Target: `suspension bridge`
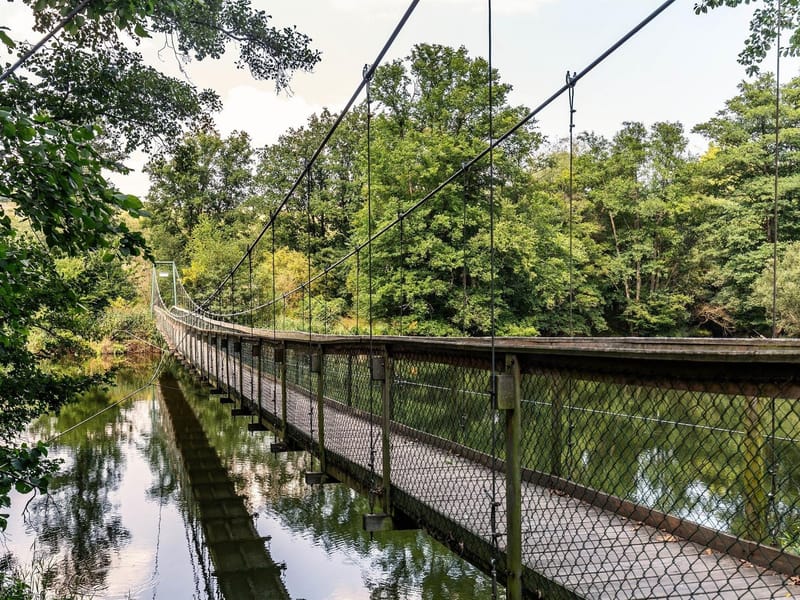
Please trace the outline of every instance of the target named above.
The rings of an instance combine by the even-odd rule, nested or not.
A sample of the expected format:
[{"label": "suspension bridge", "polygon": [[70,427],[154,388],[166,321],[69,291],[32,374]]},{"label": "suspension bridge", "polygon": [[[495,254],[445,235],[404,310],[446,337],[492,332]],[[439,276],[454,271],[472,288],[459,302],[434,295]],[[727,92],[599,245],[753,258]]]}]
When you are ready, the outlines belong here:
[{"label": "suspension bridge", "polygon": [[409,521],[423,528],[522,596],[578,598],[794,598],[800,558],[785,529],[798,510],[797,418],[792,408],[800,393],[796,380],[800,343],[784,340],[584,339],[496,339],[495,399],[491,393],[492,353],[489,340],[280,334],[212,320],[180,309],[156,306],[157,323],[171,349],[232,408],[232,415],[248,418],[250,429],[270,428],[279,435],[273,449],[306,448],[317,458],[318,470],[305,474],[309,482],[344,481],[369,495],[376,510],[365,517],[365,528],[376,531]]},{"label": "suspension bridge", "polygon": [[[570,232],[572,236],[572,138],[575,85],[673,4],[665,2],[581,71],[568,73],[565,84],[505,132],[495,135],[492,119],[492,79],[489,75],[489,139],[485,148],[381,227],[373,227],[370,143],[371,79],[417,3],[413,1],[317,149],[304,160],[304,168],[242,256],[209,296],[196,302],[182,286],[176,267],[157,263],[153,273],[153,313],[170,351],[210,387],[212,396],[231,406],[231,416],[249,420],[248,429],[273,431],[272,451],[305,448],[315,457],[316,467],[304,475],[310,484],[342,481],[368,495],[372,509],[364,518],[364,529],[375,532],[395,527],[420,526],[506,586],[507,598],[788,598],[800,595],[800,413],[797,409],[800,341],[773,339],[735,340],[640,338],[505,338],[494,335],[496,257],[494,239],[493,152],[563,94],[570,101]],[[402,232],[416,211],[478,166],[487,171],[491,336],[450,338],[373,335],[373,245],[391,243],[388,232]],[[311,181],[314,164],[362,92],[366,92],[366,237],[347,254],[311,270]],[[300,196],[308,217],[307,279],[292,291],[276,294],[275,225],[294,196]],[[327,321],[316,324],[313,298],[336,272],[355,264],[355,319],[362,315],[361,290],[367,296],[365,334],[357,320],[354,335],[327,335]],[[254,291],[254,262],[272,255],[272,292],[264,303]],[[287,302],[303,312],[301,332],[286,326]],[[164,301],[161,279],[171,278],[171,301]],[[570,303],[575,294],[570,243]],[[492,70],[490,2],[489,7],[489,74]],[[271,240],[271,252],[256,253]]]}]

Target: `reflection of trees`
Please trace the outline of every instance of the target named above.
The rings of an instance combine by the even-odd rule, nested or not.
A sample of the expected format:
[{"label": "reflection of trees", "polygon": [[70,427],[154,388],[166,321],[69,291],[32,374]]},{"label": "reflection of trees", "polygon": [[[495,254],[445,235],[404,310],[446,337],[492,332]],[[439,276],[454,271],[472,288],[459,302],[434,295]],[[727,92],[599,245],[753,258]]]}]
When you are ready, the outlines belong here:
[{"label": "reflection of trees", "polygon": [[291,531],[313,539],[315,544],[329,552],[335,551],[356,555],[369,566],[363,570],[364,583],[373,598],[390,599],[407,597],[410,590],[421,590],[423,598],[490,598],[491,582],[478,571],[420,530],[384,532],[371,537],[362,528],[362,515],[370,511],[368,500],[344,485],[329,485],[311,488],[301,482],[301,473],[308,467],[309,455],[301,451],[275,455],[269,452],[268,436],[249,433],[244,425],[245,419],[232,419],[228,409],[213,401],[191,392],[193,384],[183,379],[181,384],[211,443],[228,469],[240,493],[249,494],[252,508],[269,511]]},{"label": "reflection of trees", "polygon": [[[777,486],[774,491],[778,515],[762,515],[773,520],[779,530],[781,520],[798,516],[800,457],[794,437],[800,423],[790,401],[775,400],[776,440],[772,440],[770,404],[767,398],[761,403],[761,437],[755,437],[760,464],[748,464],[746,413],[750,399],[747,395],[719,394],[591,381],[573,380],[570,391],[557,392],[557,386],[547,387],[547,382],[530,378],[527,397],[539,400],[541,405],[528,408],[527,429],[538,433],[524,441],[526,466],[547,471],[555,442],[559,444],[566,467],[565,476],[581,484],[610,493],[646,506],[737,534],[746,533],[743,508],[745,504],[744,473],[759,469],[765,485],[769,484],[767,473],[774,468]],[[547,436],[553,420],[552,406],[560,395],[564,406],[561,410],[562,430],[558,441]]]},{"label": "reflection of trees", "polygon": [[[116,406],[61,437],[54,445],[54,452],[65,456],[65,464],[51,482],[49,496],[37,499],[31,504],[28,520],[35,532],[40,546],[38,560],[47,567],[42,579],[48,588],[67,594],[92,594],[105,587],[112,555],[123,547],[130,538],[119,510],[109,497],[118,487],[125,467],[125,459],[120,447],[127,442],[131,434],[127,412],[122,406]],[[120,385],[111,389],[108,393],[97,390],[88,394],[80,401],[63,407],[56,417],[45,417],[32,426],[32,433],[39,438],[45,438],[79,423],[138,388],[142,383],[142,377],[127,371],[119,373]]]},{"label": "reflection of trees", "polygon": [[278,518],[291,530],[311,536],[318,545],[329,551],[336,547],[348,553],[354,553],[370,564],[363,572],[366,587],[371,590],[371,598],[405,598],[409,590],[421,590],[423,598],[487,598],[491,596],[491,584],[477,569],[461,559],[420,530],[382,532],[372,537],[362,529],[361,516],[369,511],[369,501],[343,485],[332,485],[312,489],[304,498],[285,498],[274,504],[274,510]]}]

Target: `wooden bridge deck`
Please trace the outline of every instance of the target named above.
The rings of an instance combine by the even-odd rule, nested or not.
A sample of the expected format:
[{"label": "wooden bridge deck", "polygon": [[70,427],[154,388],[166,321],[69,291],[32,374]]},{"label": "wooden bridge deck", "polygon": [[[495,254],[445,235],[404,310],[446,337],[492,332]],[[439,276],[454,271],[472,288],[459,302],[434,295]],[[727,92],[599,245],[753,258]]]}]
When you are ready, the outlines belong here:
[{"label": "wooden bridge deck", "polygon": [[[544,579],[560,587],[557,597],[645,599],[649,598],[748,599],[800,597],[800,589],[787,577],[749,564],[741,560],[685,540],[550,489],[522,481],[525,583],[529,591]],[[424,506],[424,514],[438,516],[425,525],[446,542],[453,530],[472,533],[484,549],[469,548],[475,541],[449,543],[469,556],[484,555],[493,547],[490,511],[493,471],[488,467],[435,445],[423,442],[405,427],[391,434],[390,451],[393,502],[412,515],[416,512],[409,502]],[[371,424],[368,416],[327,398],[324,409],[325,447],[330,462],[353,473],[369,471],[371,452],[379,480],[382,461],[380,423]],[[317,401],[295,386],[287,385],[287,422],[293,433],[309,446],[317,441],[317,415],[309,416]],[[263,374],[261,412],[274,422],[280,422],[280,399],[277,415],[272,400],[273,391],[280,398],[280,383]],[[504,473],[496,472],[497,523],[505,523]],[[257,396],[257,376],[244,365],[242,396],[248,400]],[[238,389],[239,375],[232,360],[231,384]],[[497,543],[502,552],[505,544],[501,534]]]}]

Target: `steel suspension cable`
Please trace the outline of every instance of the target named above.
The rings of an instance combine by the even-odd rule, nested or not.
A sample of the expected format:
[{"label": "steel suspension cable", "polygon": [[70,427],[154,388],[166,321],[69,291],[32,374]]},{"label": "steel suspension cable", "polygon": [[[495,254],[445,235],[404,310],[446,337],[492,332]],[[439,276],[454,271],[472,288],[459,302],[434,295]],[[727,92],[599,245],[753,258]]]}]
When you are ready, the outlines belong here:
[{"label": "steel suspension cable", "polygon": [[[777,260],[779,232],[779,172],[780,161],[779,157],[780,143],[781,58],[782,8],[781,0],[777,0],[776,7],[776,70],[775,93],[775,137],[774,162],[773,242],[773,248],[772,265],[773,269],[772,286],[772,337],[776,339],[778,335],[777,322],[777,292],[778,264]],[[777,467],[775,463],[776,421],[776,399],[773,393],[770,404],[771,424],[769,477],[770,475],[770,490],[768,496],[769,514],[773,516],[773,526],[768,528],[772,537],[773,545],[777,545],[777,526],[778,518],[776,501],[777,481]]]},{"label": "steel suspension cable", "polygon": [[[463,175],[465,171],[469,169],[483,159],[498,146],[503,143],[542,112],[574,85],[593,71],[632,38],[660,15],[677,0],[667,0],[620,38],[612,45],[573,77],[570,85],[565,83],[541,103],[501,135],[495,138],[491,144],[467,161],[458,169],[403,212],[395,219],[378,229],[365,241],[356,245],[354,249],[330,264],[327,270],[332,270],[340,266],[352,257],[356,257],[358,269],[358,256],[360,252],[373,242],[384,235],[406,218],[414,213]],[[317,273],[312,280],[322,277],[324,273]],[[301,286],[285,293],[291,294],[296,292]]]},{"label": "steel suspension cable", "polygon": [[777,337],[777,265],[778,243],[778,222],[779,182],[779,153],[780,135],[781,65],[781,49],[782,9],[781,0],[777,0],[776,9],[776,70],[775,93],[775,137],[774,160],[774,190],[773,213],[773,240],[772,266],[773,270],[772,285],[772,338]]},{"label": "steel suspension cable", "polygon": [[573,244],[574,200],[573,196],[574,190],[574,116],[576,112],[574,105],[575,86],[574,81],[575,73],[570,74],[567,70],[566,79],[566,83],[570,86],[568,91],[569,111],[569,171],[568,194],[569,209],[568,226],[569,250],[569,336],[574,338],[574,267]]},{"label": "steel suspension cable", "polygon": [[494,127],[493,42],[492,0],[487,0],[488,44],[488,77],[489,169],[489,227],[490,249],[489,255],[490,269],[490,330],[492,419],[492,468],[490,520],[492,539],[491,577],[492,581],[492,599],[498,600],[498,579],[497,567],[499,556],[499,535],[497,529],[497,510],[499,506],[497,498],[498,444],[497,393],[496,314],[495,281],[495,216],[494,187]]},{"label": "steel suspension cable", "polygon": [[[307,235],[306,248],[307,258],[308,280],[305,287],[305,291],[307,298],[308,322],[308,364],[309,426],[310,437],[313,443],[314,431],[314,403],[312,399],[313,395],[313,358],[312,335],[312,303],[311,292],[312,288],[311,275],[312,228],[311,209],[311,194],[312,190],[311,173],[311,166],[306,162],[305,174],[306,178],[306,186],[305,193],[306,203]],[[314,456],[312,451],[311,456],[311,465],[313,471],[314,460]]]},{"label": "steel suspension cable", "polygon": [[400,250],[401,254],[400,265],[401,305],[400,303],[400,334],[403,335],[407,333],[404,326],[404,318],[407,301],[406,278],[406,270],[405,266],[406,260],[406,252],[404,234],[404,223],[401,218],[399,226],[400,228],[399,234],[400,238]]},{"label": "steel suspension cable", "polygon": [[[366,146],[367,165],[366,169],[367,189],[367,223],[368,239],[372,238],[371,168],[371,71],[370,64],[365,64],[363,71],[363,75],[366,81]],[[370,454],[369,466],[370,470],[370,511],[374,513],[374,492],[376,475],[375,470],[376,447],[375,449],[374,420],[375,413],[374,404],[374,378],[370,376],[369,396],[370,418],[369,424]],[[373,346],[373,296],[372,245],[370,241],[367,245],[368,264],[367,268],[368,290],[368,319],[369,353],[370,368],[373,368],[374,353]]]},{"label": "steel suspension cable", "polygon": [[467,325],[469,302],[467,287],[468,270],[467,257],[468,216],[468,205],[469,185],[470,181],[469,176],[469,170],[464,170],[463,208],[462,223],[462,259],[463,261],[462,270],[463,314],[462,319],[462,335],[467,337]]},{"label": "steel suspension cable", "polygon": [[73,19],[80,12],[92,1],[90,0],[84,0],[74,8],[52,29],[38,42],[28,50],[12,65],[0,75],[0,84],[4,81],[21,66],[46,43]]},{"label": "steel suspension cable", "polygon": [[[357,263],[357,273],[360,266],[359,255],[361,251],[374,241],[381,237],[407,217],[411,215],[459,178],[467,170],[484,158],[495,148],[503,143],[542,112],[569,89],[570,85],[565,83],[515,124],[498,137],[486,148],[478,153],[434,188],[395,219],[372,233],[368,240],[356,245],[354,249],[327,266],[327,270],[332,270],[340,266],[355,255]],[[572,86],[588,75],[673,4],[677,0],[667,0],[648,15],[573,77],[571,82]],[[292,290],[288,291],[281,297],[285,306],[286,296],[301,290],[305,283]],[[266,231],[277,215],[277,210],[272,216],[262,233]],[[281,204],[279,210],[297,186],[297,182]],[[321,277],[324,273],[318,273],[312,277],[312,282]],[[359,311],[356,310],[357,319],[356,328],[358,334],[359,330],[358,318]],[[357,282],[356,303],[358,307],[358,282]]]},{"label": "steel suspension cable", "polygon": [[272,339],[273,343],[272,347],[273,351],[272,369],[273,393],[273,415],[277,416],[277,380],[278,376],[277,363],[275,360],[275,354],[277,346],[277,316],[276,287],[275,244],[275,228],[273,227],[271,231],[271,266],[272,272],[271,276],[272,306]]},{"label": "steel suspension cable", "polygon": [[[347,115],[366,86],[367,82],[367,77],[371,78],[375,70],[381,63],[418,4],[420,0],[412,0],[398,23],[383,46],[351,96],[320,143],[309,158],[307,164],[307,168],[313,165],[318,159],[324,149]],[[275,221],[279,213],[287,204],[303,180],[305,173],[303,171],[296,179],[251,245],[253,247],[258,244],[269,228],[274,226]],[[202,304],[210,302],[213,297],[220,293],[227,281],[243,263],[246,257],[242,256],[238,263],[233,267],[211,295]]]}]

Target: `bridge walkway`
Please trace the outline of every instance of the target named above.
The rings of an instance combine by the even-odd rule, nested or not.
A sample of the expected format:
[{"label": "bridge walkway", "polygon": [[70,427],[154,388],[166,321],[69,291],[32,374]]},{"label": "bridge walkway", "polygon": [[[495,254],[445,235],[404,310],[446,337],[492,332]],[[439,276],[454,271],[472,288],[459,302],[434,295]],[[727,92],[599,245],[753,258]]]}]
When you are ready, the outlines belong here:
[{"label": "bridge walkway", "polygon": [[[552,489],[523,481],[524,580],[532,587],[543,578],[560,586],[564,597],[597,598],[688,598],[730,600],[738,599],[790,598],[800,595],[798,588],[786,577],[587,503]],[[425,517],[427,527],[440,537],[452,532],[473,534],[486,546],[483,550],[470,549],[456,539],[445,540],[468,555],[485,555],[492,545],[491,513],[482,508],[492,496],[493,470],[481,463],[421,439],[431,437],[397,425],[391,435],[390,450],[392,497],[404,512]],[[327,397],[324,405],[325,449],[329,462],[357,479],[376,470],[373,484],[380,481],[380,466],[383,460],[379,425],[370,415]],[[287,423],[296,441],[310,448],[318,441],[316,400],[306,389],[287,383]],[[265,418],[279,427],[282,421],[278,403],[270,400],[283,394],[280,382],[271,375],[261,373],[262,399],[257,404]],[[244,363],[240,377],[238,362],[231,362],[232,389],[251,406],[258,395],[258,376],[254,368]],[[505,473],[495,470],[496,522],[505,523]],[[498,546],[502,553],[505,549],[505,538],[500,531]],[[224,352],[211,361],[223,362]]]}]

